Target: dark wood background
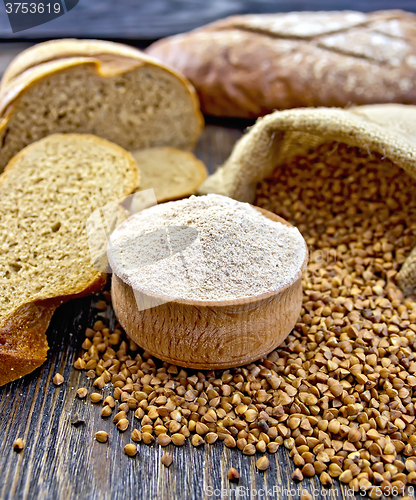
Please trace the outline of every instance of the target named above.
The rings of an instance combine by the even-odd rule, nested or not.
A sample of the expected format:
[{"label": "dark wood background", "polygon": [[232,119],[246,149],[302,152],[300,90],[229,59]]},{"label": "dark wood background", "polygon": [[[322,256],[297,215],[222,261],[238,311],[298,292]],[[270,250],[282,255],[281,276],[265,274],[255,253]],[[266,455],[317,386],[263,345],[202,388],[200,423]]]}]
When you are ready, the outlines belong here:
[{"label": "dark wood background", "polygon": [[[416,0],[410,0],[79,0],[78,4],[66,14],[43,25],[13,34],[5,9],[4,3],[13,0],[0,0],[0,39],[39,39],[71,37],[128,39],[132,42],[139,40],[152,40],[192,29],[220,18],[235,14],[285,12],[307,10],[356,10],[365,12],[384,9],[401,9],[416,12]],[[47,3],[54,0],[43,0]]]}]

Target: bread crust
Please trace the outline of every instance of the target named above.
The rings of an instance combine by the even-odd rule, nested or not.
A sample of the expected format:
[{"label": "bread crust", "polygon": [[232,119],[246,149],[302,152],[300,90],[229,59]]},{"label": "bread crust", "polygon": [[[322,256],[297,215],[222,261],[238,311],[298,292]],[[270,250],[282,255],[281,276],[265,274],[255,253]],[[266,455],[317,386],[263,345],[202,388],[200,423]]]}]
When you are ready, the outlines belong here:
[{"label": "bread crust", "polygon": [[409,104],[416,103],[416,15],[396,10],[365,14],[357,12],[304,12],[298,13],[233,16],[187,33],[163,39],[151,45],[146,52],[182,72],[194,85],[199,95],[203,112],[217,116],[251,118],[265,115],[277,109],[311,106],[329,106],[342,107],[354,104],[366,104],[390,102]]},{"label": "bread crust", "polygon": [[[21,304],[6,317],[0,321],[0,386],[27,374],[43,364],[46,359],[48,347],[47,340],[45,333],[48,327],[53,314],[57,307],[63,303],[73,298],[79,298],[100,291],[104,287],[107,280],[107,275],[95,270],[89,278],[81,280],[77,289],[70,288],[67,294],[53,297],[49,296],[38,297],[33,301]],[[82,134],[83,140],[96,144],[104,144],[108,149],[112,149],[126,157],[135,174],[129,187],[124,193],[125,197],[135,191],[139,183],[139,171],[132,155],[119,146],[104,139],[92,135]],[[38,143],[33,143],[22,150],[11,160],[0,177],[0,186],[5,184],[14,166],[18,162],[20,157],[26,155],[30,149],[36,147]],[[46,140],[59,140],[63,137],[68,140],[79,138],[81,134],[55,134]]]},{"label": "bread crust", "polygon": [[0,84],[0,88],[2,88],[10,83],[15,78],[30,68],[46,62],[56,61],[62,59],[76,57],[90,57],[108,55],[138,60],[144,63],[147,61],[153,62],[153,59],[132,46],[107,41],[97,40],[62,39],[60,40],[52,40],[37,44],[25,50],[16,56],[11,62],[4,73]]},{"label": "bread crust", "polygon": [[46,360],[49,349],[46,334],[49,324],[56,309],[63,303],[75,298],[80,298],[97,292],[103,289],[108,277],[103,273],[97,275],[86,288],[77,293],[52,299],[38,300],[23,305],[11,315],[3,321],[0,327],[0,386],[29,374],[42,365]]}]

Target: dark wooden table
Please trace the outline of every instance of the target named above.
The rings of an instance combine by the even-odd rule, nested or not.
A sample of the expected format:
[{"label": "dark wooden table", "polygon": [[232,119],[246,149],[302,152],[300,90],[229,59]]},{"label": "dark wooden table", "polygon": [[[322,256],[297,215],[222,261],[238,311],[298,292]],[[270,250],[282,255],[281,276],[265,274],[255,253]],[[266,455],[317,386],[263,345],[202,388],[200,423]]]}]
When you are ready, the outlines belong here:
[{"label": "dark wooden table", "polygon": [[308,11],[331,10],[356,10],[365,12],[384,9],[400,9],[416,12],[416,0],[243,0],[116,0],[79,0],[78,4],[66,14],[40,26],[16,33],[12,32],[3,1],[0,2],[0,39],[40,39],[70,37],[128,39],[133,43],[137,40],[153,40],[178,33],[187,31],[224,17],[231,15],[253,13],[272,13],[308,10]]},{"label": "dark wooden table", "polygon": [[[53,318],[48,332],[49,350],[47,362],[32,374],[0,388],[0,499],[49,500],[94,500],[109,499],[113,500],[136,499],[186,500],[219,499],[242,500],[299,499],[301,490],[305,488],[312,493],[315,500],[350,498],[347,491],[340,488],[338,482],[331,490],[323,489],[317,479],[307,480],[298,486],[290,479],[295,466],[282,446],[275,455],[269,455],[271,466],[265,473],[259,473],[255,467],[256,456],[245,456],[239,450],[226,448],[221,442],[195,449],[189,442],[181,449],[169,444],[167,448],[175,460],[168,470],[160,462],[162,447],[141,445],[138,456],[132,460],[123,453],[123,446],[129,442],[130,432],[120,433],[111,421],[103,421],[100,416],[100,407],[74,397],[79,387],[91,388],[92,383],[85,374],[74,369],[72,365],[80,353],[84,330],[94,323],[100,313],[94,306],[100,298],[96,296],[70,302],[60,307]],[[220,124],[208,124],[195,152],[207,165],[211,172],[227,158],[235,142],[242,135],[242,129],[230,121]],[[231,466],[240,470],[241,478],[238,485],[230,485],[226,473]],[[109,443],[101,444],[94,441],[94,432],[105,429],[109,435]],[[18,436],[24,440],[26,447],[19,455],[12,450],[12,444]],[[60,387],[53,386],[52,379],[56,372],[63,373],[66,382]],[[86,421],[84,427],[71,426],[71,419],[76,414]],[[10,45],[7,54],[3,54],[3,62],[20,48]],[[111,327],[115,320],[112,310],[106,312]],[[129,418],[133,429],[133,415],[130,411]],[[105,388],[105,395],[110,394],[110,388]]]}]

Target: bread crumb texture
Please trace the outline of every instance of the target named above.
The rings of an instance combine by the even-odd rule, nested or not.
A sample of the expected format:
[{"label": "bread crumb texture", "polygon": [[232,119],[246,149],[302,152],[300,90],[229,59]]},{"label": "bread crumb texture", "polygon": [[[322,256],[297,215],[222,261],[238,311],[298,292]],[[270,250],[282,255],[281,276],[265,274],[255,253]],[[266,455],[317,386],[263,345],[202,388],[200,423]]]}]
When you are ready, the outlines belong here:
[{"label": "bread crumb texture", "polygon": [[193,194],[207,177],[207,169],[203,162],[198,159],[190,152],[168,147],[159,147],[135,151],[132,153],[140,169],[141,175],[141,190],[153,189],[158,202],[174,200]]},{"label": "bread crumb texture", "polygon": [[121,198],[134,190],[138,181],[138,170],[133,158],[120,147],[93,136],[69,134],[50,136],[24,149],[9,164],[0,180],[0,366],[0,385],[21,375],[21,366],[14,366],[17,359],[30,371],[30,362],[39,365],[47,349],[46,337],[42,334],[46,329],[55,308],[65,297],[83,293],[96,282],[103,279],[101,274],[91,266],[86,222],[92,212],[110,200]]},{"label": "bread crumb texture", "polygon": [[[163,68],[146,64],[130,71],[106,77],[99,75],[95,62],[89,62],[52,71],[45,71],[42,77],[30,79],[27,74],[23,74],[11,83],[16,87],[20,84],[24,87],[7,109],[5,121],[0,129],[1,156],[0,171],[15,154],[27,145],[52,133],[90,133],[112,141],[129,150],[168,145],[185,149],[191,147],[197,138],[200,128],[200,118],[195,108],[195,103],[186,85],[176,76]],[[39,72],[39,67],[29,71]]]}]

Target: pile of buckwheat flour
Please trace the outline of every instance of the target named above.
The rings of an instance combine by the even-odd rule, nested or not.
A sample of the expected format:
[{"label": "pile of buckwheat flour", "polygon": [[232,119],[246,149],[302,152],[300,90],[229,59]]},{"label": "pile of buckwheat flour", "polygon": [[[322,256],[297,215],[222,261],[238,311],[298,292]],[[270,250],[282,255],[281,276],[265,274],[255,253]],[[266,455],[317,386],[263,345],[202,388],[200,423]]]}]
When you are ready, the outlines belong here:
[{"label": "pile of buckwheat flour", "polygon": [[268,219],[251,206],[220,195],[211,194],[206,196],[190,198],[149,208],[129,218],[113,234],[110,241],[109,259],[113,272],[125,282],[135,289],[176,298],[202,300],[226,300],[256,295],[275,290],[291,281],[299,271],[305,257],[306,246],[300,233],[297,229]]}]

